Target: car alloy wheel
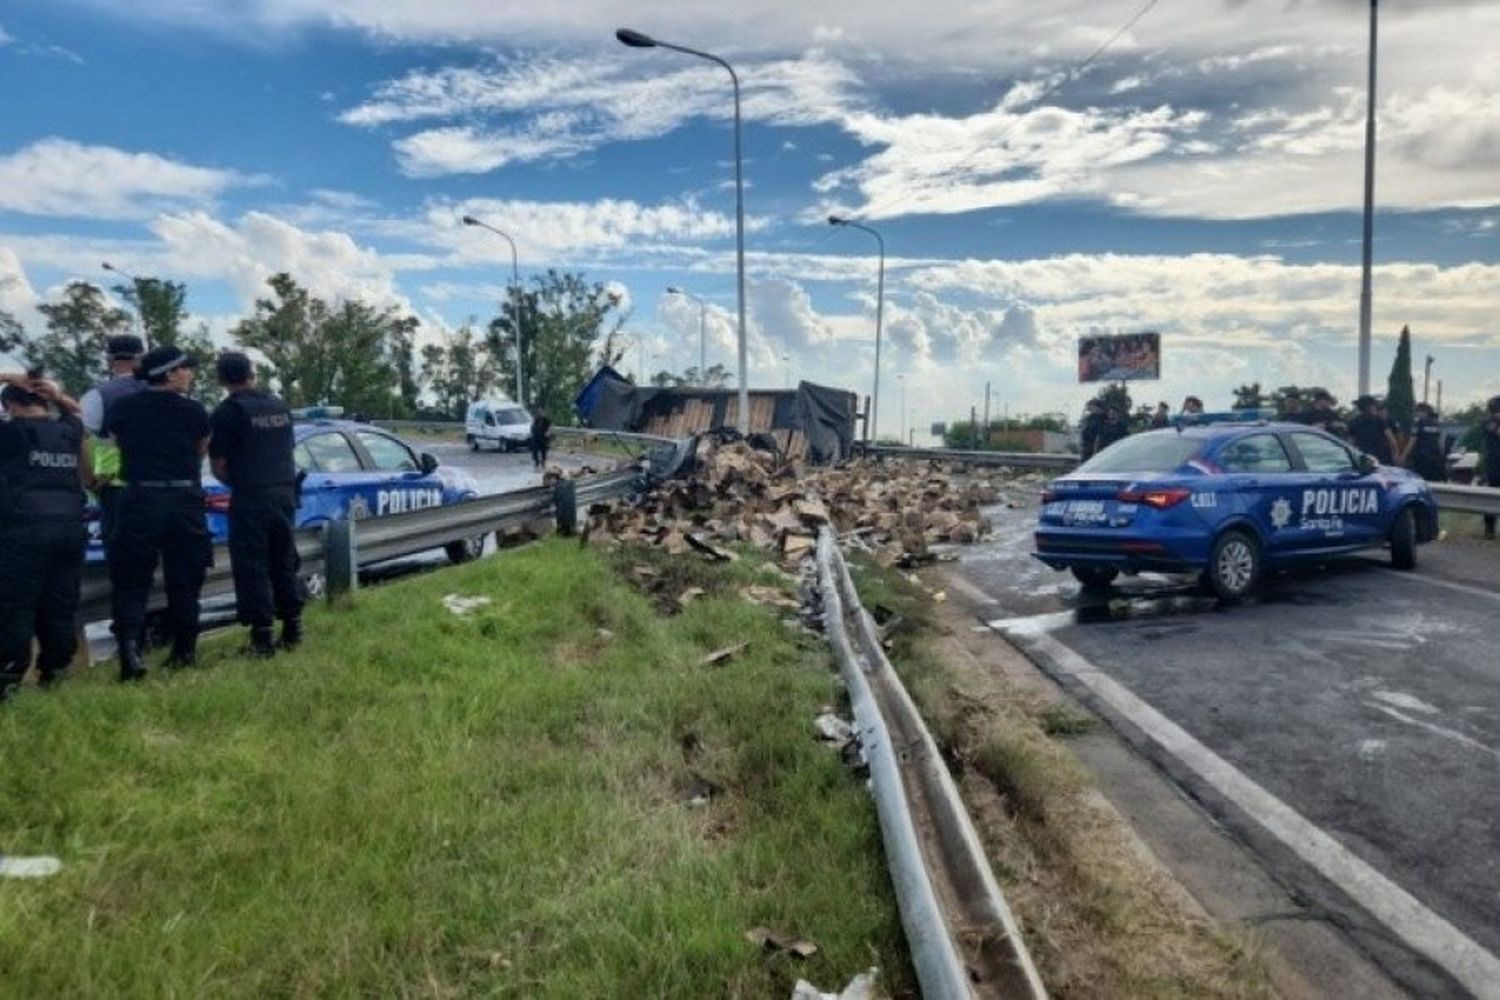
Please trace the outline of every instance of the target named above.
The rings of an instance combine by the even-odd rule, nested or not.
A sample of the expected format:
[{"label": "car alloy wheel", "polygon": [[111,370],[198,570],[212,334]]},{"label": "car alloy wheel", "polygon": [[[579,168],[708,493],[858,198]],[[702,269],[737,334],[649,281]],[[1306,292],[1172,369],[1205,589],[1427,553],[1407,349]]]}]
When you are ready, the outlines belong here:
[{"label": "car alloy wheel", "polygon": [[1231,531],[1220,538],[1213,548],[1208,574],[1210,583],[1220,598],[1227,600],[1235,600],[1247,594],[1254,586],[1258,578],[1260,566],[1260,555],[1258,547],[1252,538],[1240,531]]}]

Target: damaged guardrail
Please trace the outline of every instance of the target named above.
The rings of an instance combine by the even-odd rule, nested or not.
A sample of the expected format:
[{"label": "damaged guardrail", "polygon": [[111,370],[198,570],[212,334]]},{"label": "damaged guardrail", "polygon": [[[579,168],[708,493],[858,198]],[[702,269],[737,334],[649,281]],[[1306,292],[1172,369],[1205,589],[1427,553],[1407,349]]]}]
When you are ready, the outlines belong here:
[{"label": "damaged guardrail", "polygon": [[874,622],[862,607],[831,528],[824,526],[819,533],[816,558],[826,628],[851,699],[861,744],[869,763],[872,788],[902,922],[924,998],[1022,997],[1043,1000],[1047,994],[988,862],[977,834],[937,746],[883,651]]},{"label": "damaged guardrail", "polygon": [[1441,483],[1430,483],[1432,491],[1437,500],[1440,510],[1446,510],[1495,516],[1500,514],[1500,488]]},{"label": "damaged guardrail", "polygon": [[1038,453],[928,448],[876,445],[867,445],[860,448],[864,454],[879,458],[902,458],[923,460],[963,462],[978,465],[1008,466],[1014,468],[1029,468],[1067,470],[1079,464],[1079,456],[1068,454]]},{"label": "damaged guardrail", "polygon": [[[331,522],[320,528],[300,530],[295,537],[304,576],[353,581],[359,569],[496,532],[554,514],[564,505],[558,502],[562,493],[576,496],[582,502],[591,503],[635,492],[643,472],[633,468],[561,481],[554,485],[477,498],[463,503],[367,519]],[[83,575],[80,598],[80,622],[99,621],[109,618],[111,590],[107,565],[90,563]],[[233,594],[234,587],[227,544],[215,545],[213,565],[208,570],[201,596],[209,599]],[[148,606],[152,611],[166,605],[159,577],[154,582]]]}]

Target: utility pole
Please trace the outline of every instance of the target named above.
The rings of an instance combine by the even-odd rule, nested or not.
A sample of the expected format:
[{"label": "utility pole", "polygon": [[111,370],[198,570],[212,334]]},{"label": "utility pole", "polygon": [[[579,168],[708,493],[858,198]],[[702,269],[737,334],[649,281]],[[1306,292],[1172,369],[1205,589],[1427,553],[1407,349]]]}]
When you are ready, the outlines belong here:
[{"label": "utility pole", "polygon": [[1422,400],[1423,403],[1427,403],[1429,398],[1429,389],[1431,373],[1435,358],[1430,354],[1426,356],[1424,371],[1424,386]]},{"label": "utility pole", "polygon": [[984,444],[988,447],[991,437],[991,383],[987,380],[985,388],[984,421]]},{"label": "utility pole", "polygon": [[1443,380],[1439,379],[1437,382],[1436,405],[1436,409],[1440,415],[1442,412],[1443,385]]},{"label": "utility pole", "polygon": [[1373,218],[1374,208],[1376,118],[1378,0],[1370,0],[1370,28],[1364,190],[1362,285],[1360,303],[1360,321],[1358,351],[1358,391],[1361,396],[1370,392],[1372,301]]}]

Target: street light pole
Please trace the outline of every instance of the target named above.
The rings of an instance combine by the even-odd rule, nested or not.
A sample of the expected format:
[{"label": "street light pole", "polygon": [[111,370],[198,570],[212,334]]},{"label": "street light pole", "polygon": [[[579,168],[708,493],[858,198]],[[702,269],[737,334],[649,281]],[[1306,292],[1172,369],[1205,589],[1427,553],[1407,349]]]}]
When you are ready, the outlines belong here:
[{"label": "street light pole", "polygon": [[1426,356],[1424,371],[1424,386],[1422,400],[1423,404],[1428,402],[1431,373],[1435,358],[1430,354]]},{"label": "street light pole", "polygon": [[901,431],[900,440],[905,440],[907,437],[906,429],[907,415],[905,399],[905,377],[903,372],[896,377],[898,377],[900,409]]},{"label": "street light pole", "polygon": [[871,405],[870,436],[872,440],[878,440],[878,420],[883,308],[883,280],[885,252],[883,239],[877,231],[867,225],[837,216],[830,216],[828,220],[831,225],[851,227],[865,231],[876,238],[879,249],[879,259],[877,289],[877,305],[873,392]]},{"label": "street light pole", "polygon": [[680,295],[693,300],[700,306],[700,361],[699,372],[701,385],[707,386],[706,351],[706,310],[707,304],[704,299],[675,286],[669,286],[666,290],[668,294]]},{"label": "street light pole", "polygon": [[1370,0],[1370,28],[1364,190],[1362,285],[1360,303],[1360,322],[1358,352],[1358,390],[1360,395],[1369,394],[1371,352],[1373,226],[1375,171],[1377,52],[1378,13],[1378,0]]},{"label": "street light pole", "polygon": [[618,29],[615,37],[624,45],[636,48],[660,47],[701,58],[722,66],[729,74],[733,85],[734,101],[734,137],[736,204],[736,237],[738,304],[738,365],[739,369],[738,422],[740,433],[749,435],[748,357],[747,352],[744,233],[743,178],[741,146],[741,108],[740,81],[734,69],[726,60],[713,54],[672,43],[661,41],[629,29]]},{"label": "street light pole", "polygon": [[141,308],[142,288],[143,280],[135,275],[104,260],[101,264],[103,269],[117,274],[129,280],[135,292],[136,298],[136,315],[133,325],[138,327],[144,340],[147,332]]},{"label": "street light pole", "polygon": [[522,345],[522,297],[520,293],[517,246],[514,240],[505,232],[470,215],[462,216],[463,225],[483,228],[505,239],[510,247],[512,258],[512,279],[510,293],[512,299],[514,314],[516,353],[516,390],[517,402],[524,408],[526,404],[524,388],[524,359]]}]

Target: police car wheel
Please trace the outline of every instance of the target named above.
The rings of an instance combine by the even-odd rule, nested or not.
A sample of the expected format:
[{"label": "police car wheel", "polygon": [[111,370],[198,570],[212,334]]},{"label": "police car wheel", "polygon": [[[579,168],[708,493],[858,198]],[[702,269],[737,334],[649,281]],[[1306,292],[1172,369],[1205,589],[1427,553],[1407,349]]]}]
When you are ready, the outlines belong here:
[{"label": "police car wheel", "polygon": [[1119,574],[1117,569],[1106,567],[1084,567],[1076,566],[1071,568],[1071,573],[1085,591],[1102,590],[1110,587]]},{"label": "police car wheel", "polygon": [[1398,512],[1391,534],[1391,555],[1393,567],[1400,570],[1414,570],[1417,562],[1417,536],[1415,512],[1411,506],[1407,506]]},{"label": "police car wheel", "polygon": [[1261,551],[1255,539],[1243,531],[1231,530],[1220,536],[1213,545],[1204,579],[1219,598],[1226,601],[1238,600],[1254,589],[1261,572]]},{"label": "police car wheel", "polygon": [[452,564],[462,564],[478,558],[482,555],[484,544],[484,535],[470,537],[460,541],[448,543],[443,550]]}]

